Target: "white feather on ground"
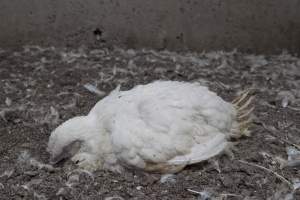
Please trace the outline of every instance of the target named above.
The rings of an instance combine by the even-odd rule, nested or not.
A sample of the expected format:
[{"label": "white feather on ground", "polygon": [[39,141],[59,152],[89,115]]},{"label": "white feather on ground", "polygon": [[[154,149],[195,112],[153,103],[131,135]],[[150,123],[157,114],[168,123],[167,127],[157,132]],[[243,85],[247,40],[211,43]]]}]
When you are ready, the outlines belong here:
[{"label": "white feather on ground", "polygon": [[52,132],[49,140],[48,147],[52,163],[56,163],[65,158],[70,158],[81,167],[91,170],[100,169],[108,169],[114,171],[120,171],[125,166],[138,168],[147,171],[155,171],[165,173],[171,173],[179,171],[187,165],[203,161],[219,154],[228,146],[228,138],[233,135],[238,135],[247,130],[247,124],[242,124],[237,118],[248,118],[249,113],[247,108],[250,101],[242,102],[246,97],[247,93],[234,105],[223,100],[217,95],[198,83],[191,83],[172,81],[157,81],[146,85],[139,85],[128,91],[119,91],[119,88],[97,103],[87,116],[75,117],[65,122]]}]

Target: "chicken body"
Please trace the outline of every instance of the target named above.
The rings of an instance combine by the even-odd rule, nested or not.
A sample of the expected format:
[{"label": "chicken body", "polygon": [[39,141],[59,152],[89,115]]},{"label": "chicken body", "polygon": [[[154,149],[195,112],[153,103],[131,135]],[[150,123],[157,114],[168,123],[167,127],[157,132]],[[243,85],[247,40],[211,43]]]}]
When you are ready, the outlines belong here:
[{"label": "chicken body", "polygon": [[124,166],[137,168],[147,171],[170,173],[176,172],[188,165],[206,160],[222,152],[228,144],[227,138],[238,129],[237,111],[233,104],[226,102],[205,87],[197,83],[192,83],[172,81],[158,81],[145,85],[139,85],[128,91],[121,91],[117,89],[96,104],[87,116],[76,117],[65,122],[53,131],[49,139],[48,148],[53,164],[64,158],[70,157],[80,166],[89,170],[102,169],[107,169],[119,172]]}]

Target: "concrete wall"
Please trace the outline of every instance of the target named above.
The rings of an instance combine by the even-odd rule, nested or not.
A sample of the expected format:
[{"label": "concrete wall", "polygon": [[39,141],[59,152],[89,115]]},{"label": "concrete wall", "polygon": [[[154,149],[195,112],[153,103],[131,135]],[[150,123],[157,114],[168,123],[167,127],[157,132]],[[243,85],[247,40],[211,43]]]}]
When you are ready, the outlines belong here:
[{"label": "concrete wall", "polygon": [[294,52],[300,52],[300,0],[0,0],[0,46],[5,47],[29,43],[59,45],[77,45],[97,42],[93,33],[98,28],[102,33],[100,41],[110,44],[118,44],[133,48],[146,47],[153,47],[159,49],[167,48],[176,50],[181,49],[201,50],[226,49],[238,48],[246,51],[263,52],[277,52],[284,48]]}]

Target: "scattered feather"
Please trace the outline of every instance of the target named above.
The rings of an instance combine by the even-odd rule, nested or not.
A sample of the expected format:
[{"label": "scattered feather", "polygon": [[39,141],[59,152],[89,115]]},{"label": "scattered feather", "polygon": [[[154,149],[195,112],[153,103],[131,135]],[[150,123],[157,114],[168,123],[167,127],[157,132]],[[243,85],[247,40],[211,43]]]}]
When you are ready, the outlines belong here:
[{"label": "scattered feather", "polygon": [[281,104],[283,108],[286,108],[287,107],[289,103],[289,99],[286,97],[285,96],[282,100]]},{"label": "scattered feather", "polygon": [[100,90],[91,84],[88,83],[84,85],[85,88],[92,93],[94,93],[98,95],[100,97],[102,97],[106,95],[106,93]]},{"label": "scattered feather", "polygon": [[44,169],[50,172],[57,170],[51,165],[42,163],[33,158],[31,158],[30,161],[30,165],[34,167],[37,167],[39,169]]},{"label": "scattered feather", "polygon": [[94,177],[93,173],[90,172],[90,171],[83,169],[77,168],[79,169],[76,169],[68,173],[67,176],[69,177],[73,174],[80,174],[78,175],[83,174],[89,175],[87,176],[89,177],[93,180],[91,181],[94,181]]},{"label": "scattered feather", "polygon": [[129,60],[127,67],[130,69],[135,69],[137,67],[134,62],[134,60]]},{"label": "scattered feather", "polygon": [[47,124],[54,125],[58,124],[59,120],[59,116],[60,118],[58,110],[56,109],[52,106],[50,108],[50,113],[49,110],[45,117],[41,120],[41,124]]},{"label": "scattered feather", "polygon": [[75,175],[71,175],[69,176],[67,181],[66,184],[67,187],[72,187],[74,185],[78,184],[79,180],[79,175],[77,174],[73,174]]},{"label": "scattered feather", "polygon": [[31,157],[31,155],[27,152],[29,151],[22,151],[18,157],[17,159],[18,163],[24,164],[22,163],[27,163]]},{"label": "scattered feather", "polygon": [[6,97],[5,102],[8,107],[10,107],[12,104],[12,100],[8,97]]},{"label": "scattered feather", "polygon": [[287,151],[288,159],[287,166],[292,167],[299,167],[300,165],[300,151],[295,148],[291,146],[289,146],[288,148],[287,146]]},{"label": "scattered feather", "polygon": [[293,190],[295,191],[299,189],[300,189],[300,179],[294,179],[293,182]]},{"label": "scattered feather", "polygon": [[213,158],[208,161],[212,164],[212,165],[215,170],[219,172],[217,173],[221,173],[221,171],[220,167],[219,162],[217,159]]},{"label": "scattered feather", "polygon": [[50,108],[50,115],[52,119],[51,122],[51,124],[58,124],[59,118],[59,114],[57,110],[52,106]]},{"label": "scattered feather", "polygon": [[176,183],[176,176],[173,174],[165,174],[163,175],[162,175],[160,179],[160,183]]},{"label": "scattered feather", "polygon": [[20,106],[12,107],[2,109],[0,112],[0,117],[3,119],[1,120],[7,121],[6,115],[9,113],[19,112],[25,110],[25,106],[23,105]]},{"label": "scattered feather", "polygon": [[136,55],[136,51],[132,49],[128,49],[126,52],[129,57],[134,57]]},{"label": "scattered feather", "polygon": [[206,191],[200,191],[200,192],[195,190],[189,189],[186,190],[190,192],[198,195],[198,200],[210,200],[212,196],[212,194]]},{"label": "scattered feather", "polygon": [[22,151],[20,155],[19,155],[17,160],[19,161],[17,162],[23,165],[26,164],[31,166],[34,167],[38,168],[40,171],[40,169],[44,169],[50,172],[56,171],[56,169],[52,166],[48,164],[41,163],[41,162],[36,160],[36,159],[31,157],[31,155],[27,152],[29,151]]},{"label": "scattered feather", "polygon": [[295,97],[292,93],[293,92],[287,91],[280,91],[277,95],[277,99],[281,101],[281,105],[284,109],[285,108],[290,104],[293,104],[294,103],[296,98]]},{"label": "scattered feather", "polygon": [[63,109],[67,109],[65,110],[70,109],[71,109],[75,107],[76,105],[76,101],[74,98],[71,103],[63,105],[63,107],[62,105]]},{"label": "scattered feather", "polygon": [[38,175],[40,173],[37,171],[26,171],[23,173],[29,176],[34,177]]},{"label": "scattered feather", "polygon": [[248,162],[243,160],[239,160],[239,162],[245,164],[259,168],[264,170],[268,172],[273,174],[283,182],[287,184],[290,187],[292,187],[292,183],[288,180],[276,172],[269,169],[263,166],[253,163]]},{"label": "scattered feather", "polygon": [[273,159],[279,164],[279,168],[282,169],[286,167],[288,162],[288,161],[279,156],[277,156]]},{"label": "scattered feather", "polygon": [[136,189],[138,190],[140,190],[144,187],[140,186],[137,186]]},{"label": "scattered feather", "polygon": [[103,200],[123,200],[125,199],[120,196],[113,196],[111,197],[107,197]]},{"label": "scattered feather", "polygon": [[40,179],[33,179],[31,180],[25,184],[20,186],[26,190],[30,190],[32,188],[30,187],[34,185],[38,185],[44,180]]},{"label": "scattered feather", "polygon": [[35,191],[33,197],[34,195],[34,199],[41,200],[47,200],[46,196],[42,194],[39,194],[36,192]]},{"label": "scattered feather", "polygon": [[12,169],[9,169],[11,170],[5,170],[4,173],[3,172],[0,176],[0,178],[6,176],[7,178],[11,177],[11,176],[14,172],[16,170]]},{"label": "scattered feather", "polygon": [[74,51],[68,52],[61,52],[61,56],[63,61],[69,64],[72,63],[73,63],[79,58],[86,58],[87,56],[83,49],[78,49],[78,52],[72,52]]},{"label": "scattered feather", "polygon": [[229,67],[228,61],[226,59],[222,59],[222,63],[217,67],[218,70]]},{"label": "scattered feather", "polygon": [[56,196],[62,196],[66,195],[67,192],[65,188],[61,188],[56,192]]},{"label": "scattered feather", "polygon": [[230,197],[234,197],[243,198],[243,200],[246,200],[248,198],[250,200],[250,197],[245,197],[244,199],[242,195],[241,195],[229,193],[222,193],[221,195],[220,193],[220,198],[221,196],[220,200],[226,199],[225,200],[229,199],[227,198]]},{"label": "scattered feather", "polygon": [[286,187],[286,185],[279,185],[276,190],[271,197],[268,197],[267,200],[295,200],[294,196],[295,190],[292,188]]},{"label": "scattered feather", "polygon": [[248,55],[244,57],[253,68],[261,67],[268,64],[269,62],[266,60],[264,55]]}]

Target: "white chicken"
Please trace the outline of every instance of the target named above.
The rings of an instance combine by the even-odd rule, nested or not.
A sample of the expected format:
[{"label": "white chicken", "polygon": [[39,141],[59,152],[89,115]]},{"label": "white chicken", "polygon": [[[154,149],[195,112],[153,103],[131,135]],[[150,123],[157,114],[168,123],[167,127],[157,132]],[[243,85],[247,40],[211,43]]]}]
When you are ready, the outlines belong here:
[{"label": "white chicken", "polygon": [[53,164],[65,159],[69,158],[81,167],[89,170],[104,169],[115,171],[120,171],[125,167],[132,167],[148,171],[167,173],[172,173],[180,171],[187,165],[200,162],[208,159],[220,153],[228,146],[230,137],[237,137],[248,133],[249,117],[253,108],[249,108],[252,98],[248,92],[244,93],[231,104],[223,100],[213,92],[209,91],[207,87],[202,86],[198,83],[192,83],[172,81],[156,81],[146,85],[139,85],[128,91],[121,91],[117,88],[94,106],[87,116],[79,116],[68,120],[54,130],[51,134],[47,149],[51,156],[50,160]]}]

